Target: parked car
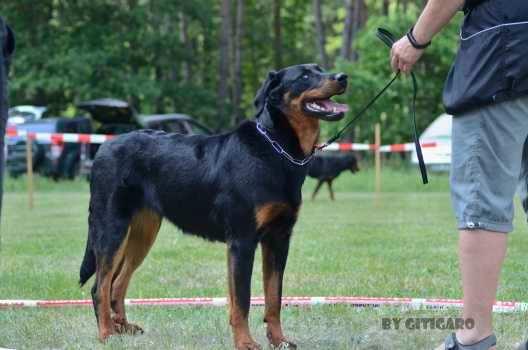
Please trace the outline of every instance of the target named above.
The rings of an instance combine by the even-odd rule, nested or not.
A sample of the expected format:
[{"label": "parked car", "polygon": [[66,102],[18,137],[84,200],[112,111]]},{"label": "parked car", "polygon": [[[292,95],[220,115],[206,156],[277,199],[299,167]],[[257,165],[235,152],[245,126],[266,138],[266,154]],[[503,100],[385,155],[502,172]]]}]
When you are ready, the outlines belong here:
[{"label": "parked car", "polygon": [[[451,138],[452,116],[447,114],[442,114],[429,125],[420,137],[421,144],[426,144],[433,143],[437,145],[434,147],[423,147],[422,150],[426,165],[433,171],[448,171],[451,163]],[[415,149],[412,153],[411,160],[413,164],[418,164],[418,161]]]},{"label": "parked car", "polygon": [[[139,115],[135,109],[125,101],[106,98],[83,102],[77,105],[78,108],[85,111],[89,114],[95,125],[94,129],[95,133],[115,135],[124,133],[139,129],[153,129],[184,134],[212,134],[211,130],[188,115],[175,113],[169,114],[145,115]],[[96,144],[91,144],[89,153],[82,162],[80,172],[89,178],[89,176],[95,155],[100,145]]]},{"label": "parked car", "polygon": [[[88,116],[72,118],[50,118],[26,120],[18,124],[10,123],[8,127],[31,132],[56,133],[92,133],[112,135],[120,134],[140,129],[154,129],[185,134],[212,134],[212,131],[188,115],[180,114],[139,115],[133,107],[125,101],[115,99],[105,98],[78,103],[77,108],[81,111],[86,112]],[[47,142],[33,142],[34,171],[55,179],[66,178],[70,179],[79,174],[89,177],[93,159],[100,145],[96,144],[87,145],[74,143],[54,144]],[[16,177],[26,172],[26,139],[18,137],[19,138],[8,138],[6,167],[11,175]]]},{"label": "parked car", "polygon": [[[32,142],[33,166],[33,170],[45,176],[51,177],[55,179],[66,178],[70,179],[74,178],[79,167],[79,162],[82,145],[74,143],[52,143],[49,141],[36,140]],[[71,118],[58,117],[54,118],[47,118],[19,124],[9,124],[8,128],[15,128],[22,131],[41,133],[91,133],[91,121],[84,117]],[[7,152],[6,161],[6,169],[11,176],[16,177],[22,174],[26,173],[26,139],[22,137],[9,137],[6,143]]]},{"label": "parked car", "polygon": [[213,131],[204,125],[195,120],[191,117],[187,115],[174,113],[172,114],[144,115],[139,117],[140,123],[144,128],[149,129],[163,130],[169,132],[194,135],[194,134],[209,135],[213,134]]},{"label": "parked car", "polygon": [[46,107],[27,105],[22,105],[18,106],[11,107],[8,111],[8,124],[15,125],[42,119],[47,113],[47,109]]},{"label": "parked car", "polygon": [[87,112],[96,125],[94,128],[95,133],[112,135],[124,133],[138,129],[154,129],[185,134],[212,134],[211,130],[188,115],[176,113],[166,114],[144,115],[139,115],[135,109],[126,102],[120,100],[106,98],[79,103],[77,107],[82,110]]}]

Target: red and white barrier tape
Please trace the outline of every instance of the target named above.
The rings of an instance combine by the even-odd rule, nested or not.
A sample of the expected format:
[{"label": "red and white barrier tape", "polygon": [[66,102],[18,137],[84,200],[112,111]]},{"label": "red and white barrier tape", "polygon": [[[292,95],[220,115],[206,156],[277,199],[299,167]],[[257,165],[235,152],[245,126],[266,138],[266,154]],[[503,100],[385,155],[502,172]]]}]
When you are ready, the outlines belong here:
[{"label": "red and white barrier tape", "polygon": [[[397,298],[363,297],[282,297],[282,305],[298,306],[309,305],[348,305],[360,307],[368,307],[391,306],[406,307],[412,309],[417,309],[462,308],[462,300],[452,299]],[[217,297],[215,298],[166,298],[144,299],[125,299],[125,305],[162,306],[225,306],[229,303],[226,297]],[[0,308],[25,308],[29,307],[46,308],[56,308],[72,306],[87,306],[92,305],[92,300],[0,300]],[[528,303],[520,302],[505,302],[497,301],[492,309],[496,312],[518,312],[528,310]],[[254,297],[250,299],[252,305],[264,305],[264,297]]]},{"label": "red and white barrier tape", "polygon": [[[376,149],[376,145],[372,144],[345,143],[344,143],[332,143],[325,148],[325,150],[332,151],[372,151]],[[403,144],[399,144],[385,145],[380,146],[380,152],[384,153],[405,152],[409,152],[414,150],[414,143],[407,143]],[[431,142],[427,143],[421,143],[422,148],[433,148],[438,146],[435,142]]]},{"label": "red and white barrier tape", "polygon": [[[57,133],[41,133],[29,132],[22,130],[18,130],[11,128],[7,128],[7,137],[29,137],[37,141],[48,142],[53,144],[68,143],[81,143],[88,144],[88,143],[101,144],[115,136],[114,135],[92,134]],[[332,143],[324,149],[328,151],[372,151],[376,149],[376,145],[372,144],[350,143]],[[400,144],[384,145],[380,146],[380,152],[386,153],[401,152],[409,152],[414,150],[414,143],[406,143],[404,144]],[[432,148],[437,147],[436,142],[422,143],[422,148]]]},{"label": "red and white barrier tape", "polygon": [[53,144],[70,143],[97,144],[101,144],[115,136],[111,135],[95,134],[86,134],[64,133],[48,133],[28,132],[24,130],[19,130],[8,128],[6,133],[7,137],[22,137],[26,138],[29,137],[33,140],[44,142],[49,142]]}]

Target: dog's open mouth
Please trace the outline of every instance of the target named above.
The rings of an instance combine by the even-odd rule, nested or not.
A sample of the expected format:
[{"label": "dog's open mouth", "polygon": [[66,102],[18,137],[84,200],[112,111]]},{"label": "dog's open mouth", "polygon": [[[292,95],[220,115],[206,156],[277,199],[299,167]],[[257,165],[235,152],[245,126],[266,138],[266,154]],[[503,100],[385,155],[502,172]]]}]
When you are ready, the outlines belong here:
[{"label": "dog's open mouth", "polygon": [[306,112],[315,117],[328,121],[335,121],[340,120],[349,109],[347,105],[338,103],[333,101],[329,98],[324,99],[319,99],[307,101],[304,104],[304,108]]}]

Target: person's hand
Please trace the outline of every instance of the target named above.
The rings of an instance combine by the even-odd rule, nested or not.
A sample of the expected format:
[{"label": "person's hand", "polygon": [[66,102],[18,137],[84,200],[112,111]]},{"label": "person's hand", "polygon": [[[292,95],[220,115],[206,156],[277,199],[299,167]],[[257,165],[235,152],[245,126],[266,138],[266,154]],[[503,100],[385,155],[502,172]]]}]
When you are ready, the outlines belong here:
[{"label": "person's hand", "polygon": [[392,68],[395,72],[399,70],[406,74],[410,72],[415,64],[420,58],[422,55],[424,50],[420,50],[413,47],[406,35],[399,40],[393,44],[391,51],[391,64]]}]

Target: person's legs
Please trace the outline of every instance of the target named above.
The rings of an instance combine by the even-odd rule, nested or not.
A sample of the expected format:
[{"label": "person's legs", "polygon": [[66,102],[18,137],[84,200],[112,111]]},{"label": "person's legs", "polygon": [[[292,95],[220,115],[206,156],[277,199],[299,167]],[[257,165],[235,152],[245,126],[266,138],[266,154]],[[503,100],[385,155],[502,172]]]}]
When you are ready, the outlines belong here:
[{"label": "person's legs", "polygon": [[483,230],[460,230],[459,241],[459,251],[460,267],[463,289],[463,319],[475,319],[475,328],[460,330],[457,334],[457,339],[464,344],[471,344],[481,340],[492,334],[493,330],[492,323],[492,308],[495,301],[497,287],[501,268],[506,252],[507,234]]},{"label": "person's legs", "polygon": [[513,211],[513,198],[521,171],[523,148],[528,132],[528,99],[527,97],[474,110],[453,119],[452,149],[451,190],[453,206],[458,221],[459,237],[459,254],[464,306],[463,317],[475,319],[475,327],[470,330],[461,330],[457,332],[457,341],[462,344],[475,344],[493,333],[492,320],[492,309],[496,294],[502,263],[506,253],[507,233],[512,231]]}]

